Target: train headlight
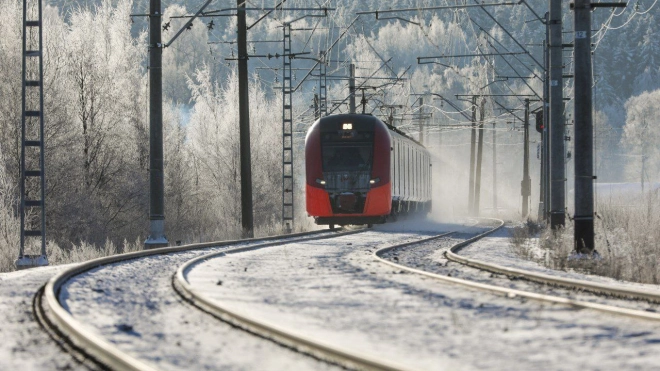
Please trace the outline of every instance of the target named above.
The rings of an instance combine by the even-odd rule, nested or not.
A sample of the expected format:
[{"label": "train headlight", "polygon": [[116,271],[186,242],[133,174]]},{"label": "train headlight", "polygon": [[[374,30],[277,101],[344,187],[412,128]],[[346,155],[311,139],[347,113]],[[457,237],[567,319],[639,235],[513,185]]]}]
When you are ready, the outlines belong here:
[{"label": "train headlight", "polygon": [[321,185],[325,185],[326,183],[326,181],[321,179],[316,179],[316,182]]},{"label": "train headlight", "polygon": [[378,177],[370,180],[370,184],[372,184],[372,185],[377,183],[380,182],[380,178]]}]

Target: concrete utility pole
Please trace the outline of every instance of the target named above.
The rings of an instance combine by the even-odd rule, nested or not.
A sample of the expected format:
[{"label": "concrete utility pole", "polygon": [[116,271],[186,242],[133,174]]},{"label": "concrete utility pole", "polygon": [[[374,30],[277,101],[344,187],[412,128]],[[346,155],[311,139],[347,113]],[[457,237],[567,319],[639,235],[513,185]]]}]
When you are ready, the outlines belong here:
[{"label": "concrete utility pole", "polygon": [[546,161],[548,148],[546,143],[548,131],[548,126],[547,124],[549,116],[549,47],[549,12],[546,12],[544,17],[546,28],[544,44],[544,69],[542,109],[542,127],[540,131],[541,135],[540,171],[540,185],[538,215],[537,217],[539,222],[547,220],[546,208],[548,207],[547,198],[549,191],[547,184],[546,177],[548,170],[548,165]]},{"label": "concrete utility pole", "polygon": [[480,120],[478,130],[477,162],[476,165],[476,177],[474,195],[475,193],[474,202],[474,208],[473,215],[478,216],[480,212],[480,201],[481,181],[483,150],[483,146],[484,132],[483,127],[484,125],[485,107],[486,100],[483,97],[480,106]]},{"label": "concrete utility pole", "polygon": [[497,146],[496,140],[497,138],[496,123],[495,120],[492,124],[493,130],[493,134],[492,138],[493,138],[492,158],[493,184],[493,210],[496,216],[498,212],[497,207],[497,166],[496,168],[497,162],[497,150],[496,152]]},{"label": "concrete utility pole", "polygon": [[[549,77],[550,103],[549,107],[550,147],[550,227],[556,229],[565,225],[565,136],[565,125],[563,109],[563,87],[562,28],[561,0],[550,0],[548,29],[549,27]],[[591,81],[591,74],[589,74],[589,81]]]},{"label": "concrete utility pole", "polygon": [[150,0],[149,25],[149,87],[150,91],[149,100],[150,146],[150,166],[149,170],[150,186],[150,207],[149,211],[150,227],[150,234],[145,242],[145,249],[163,247],[169,245],[164,233],[164,224],[165,220],[164,209],[164,174],[162,112],[162,58],[161,19],[161,0]]},{"label": "concrete utility pole", "polygon": [[574,158],[575,166],[575,212],[574,219],[575,227],[574,236],[575,250],[580,253],[591,253],[594,248],[593,159],[593,128],[592,105],[592,76],[591,53],[591,7],[590,0],[575,0],[574,7],[574,26],[575,38],[574,43],[575,85],[574,126],[575,148]]},{"label": "concrete utility pole", "polygon": [[473,215],[474,205],[474,183],[475,161],[476,134],[476,103],[477,97],[475,94],[472,99],[471,134],[470,159],[469,189],[468,206],[469,213]]},{"label": "concrete utility pole", "polygon": [[248,76],[247,28],[246,19],[245,0],[237,0],[237,16],[238,36],[237,40],[238,54],[238,73],[239,93],[240,149],[241,175],[241,204],[243,236],[247,238],[253,237],[253,216],[251,162],[250,139]]},{"label": "concrete utility pole", "polygon": [[350,64],[350,68],[349,89],[349,111],[352,115],[356,113],[355,88],[355,64]]},{"label": "concrete utility pole", "polygon": [[531,181],[529,173],[529,99],[525,99],[524,128],[524,150],[523,157],[524,155],[523,164],[523,179],[521,183],[522,205],[522,219],[527,219],[529,212],[529,198],[531,194]]}]

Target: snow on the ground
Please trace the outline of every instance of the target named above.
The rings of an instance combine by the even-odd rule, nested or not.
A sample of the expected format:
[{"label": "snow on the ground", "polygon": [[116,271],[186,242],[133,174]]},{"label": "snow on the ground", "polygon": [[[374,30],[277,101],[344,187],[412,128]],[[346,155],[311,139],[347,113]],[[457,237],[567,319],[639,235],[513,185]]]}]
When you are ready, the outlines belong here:
[{"label": "snow on the ground", "polygon": [[315,370],[333,370],[338,368],[300,354],[235,328],[182,301],[172,288],[172,276],[180,265],[198,256],[221,249],[210,249],[148,257],[100,267],[74,278],[62,290],[63,306],[69,310],[75,318],[92,330],[124,351],[163,370],[292,370],[296,369]]},{"label": "snow on the ground", "polygon": [[[403,240],[420,239],[412,230],[440,231],[457,229],[452,225],[410,220],[378,227],[367,233],[304,244],[299,243],[221,257],[195,267],[189,275],[194,284],[225,305],[249,311],[256,316],[355,351],[365,351],[382,358],[399,360],[417,369],[432,370],[499,370],[524,369],[557,370],[654,369],[660,366],[656,353],[660,338],[660,324],[516,298],[510,299],[439,282],[412,274],[403,274],[372,259],[371,253],[377,248]],[[225,325],[181,301],[171,289],[171,278],[177,266],[203,252],[191,252],[131,261],[93,270],[68,285],[63,295],[70,295],[67,304],[75,316],[124,349],[156,363],[161,369],[328,369],[332,367]],[[32,316],[31,301],[36,290],[62,267],[48,267],[0,274],[0,312],[4,320],[0,330],[0,370],[76,370],[84,368],[57,347],[40,328]],[[503,265],[605,282],[613,280],[570,272],[556,272],[516,257],[510,250],[506,232],[502,231],[462,250],[460,254]],[[456,241],[454,237],[437,241],[436,253]],[[479,229],[463,229],[466,235]]]},{"label": "snow on the ground", "polygon": [[36,292],[48,279],[68,266],[53,266],[0,274],[0,314],[2,321],[0,328],[0,370],[87,370],[70,356],[62,351],[41,328],[34,318],[32,308],[32,300]]},{"label": "snow on the ground", "polygon": [[[537,262],[523,259],[516,255],[511,246],[510,238],[511,232],[509,228],[502,228],[494,233],[460,250],[459,254],[463,256],[506,267],[526,270],[550,275],[623,287],[646,290],[660,295],[660,286],[651,284],[643,284],[618,280],[608,277],[585,274],[571,270],[565,271],[550,269]],[[539,238],[531,238],[529,242],[532,246],[531,248],[535,248],[540,251],[538,255],[542,256],[543,252],[538,248]]]},{"label": "snow on the ground", "polygon": [[554,370],[597,369],[650,369],[660,365],[654,351],[660,341],[660,324],[517,298],[511,299],[440,282],[413,274],[402,274],[393,268],[374,261],[371,254],[375,249],[397,242],[420,238],[404,232],[372,231],[330,240],[294,244],[214,258],[194,266],[188,276],[191,283],[205,295],[229,308],[355,352],[364,352],[378,358],[396,361],[415,369],[434,370],[471,370],[550,369]]}]

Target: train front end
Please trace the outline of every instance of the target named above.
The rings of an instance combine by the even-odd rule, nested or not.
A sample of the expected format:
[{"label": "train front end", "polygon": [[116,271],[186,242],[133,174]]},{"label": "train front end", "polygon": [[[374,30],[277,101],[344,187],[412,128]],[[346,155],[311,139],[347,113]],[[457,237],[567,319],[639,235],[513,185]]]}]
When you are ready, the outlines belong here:
[{"label": "train front end", "polygon": [[390,155],[392,140],[386,125],[371,115],[343,114],[324,117],[317,121],[308,131],[305,145],[306,167],[306,204],[308,214],[314,218],[318,225],[338,225],[383,223],[391,210]]}]

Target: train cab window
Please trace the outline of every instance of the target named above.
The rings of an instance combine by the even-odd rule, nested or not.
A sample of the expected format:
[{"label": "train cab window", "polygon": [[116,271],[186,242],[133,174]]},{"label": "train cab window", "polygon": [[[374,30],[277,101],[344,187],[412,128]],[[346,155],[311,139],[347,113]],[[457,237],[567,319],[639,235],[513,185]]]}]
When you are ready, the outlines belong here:
[{"label": "train cab window", "polygon": [[371,171],[372,155],[373,152],[371,144],[360,144],[362,145],[352,144],[348,145],[342,144],[327,144],[322,147],[323,167],[323,172],[346,171]]}]

